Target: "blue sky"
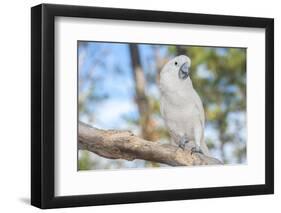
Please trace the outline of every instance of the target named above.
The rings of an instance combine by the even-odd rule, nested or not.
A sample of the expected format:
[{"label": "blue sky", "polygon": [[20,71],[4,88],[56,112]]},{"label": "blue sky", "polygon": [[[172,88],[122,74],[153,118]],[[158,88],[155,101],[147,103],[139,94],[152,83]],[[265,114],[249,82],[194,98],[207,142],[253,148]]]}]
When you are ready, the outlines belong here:
[{"label": "blue sky", "polygon": [[[134,82],[132,68],[129,55],[129,49],[127,44],[94,42],[88,42],[87,48],[79,47],[79,61],[81,61],[85,54],[86,58],[83,59],[83,63],[79,65],[79,78],[81,78],[94,69],[94,81],[90,81],[95,87],[94,91],[95,95],[102,96],[104,95],[108,97],[90,107],[95,115],[95,126],[106,129],[115,128],[128,128],[127,123],[123,118],[124,115],[134,118],[138,117],[137,107],[133,101],[135,93],[134,92]],[[144,45],[139,45],[141,56],[141,62],[145,72],[154,72],[155,68],[155,64],[153,60],[149,60],[149,58],[153,58],[153,51],[151,45]],[[149,88],[150,92],[158,96],[156,85]],[[80,93],[89,86],[90,82],[87,83],[80,86]],[[166,54],[168,48],[160,47],[160,54]],[[104,64],[100,64],[99,62],[101,55]]]}]

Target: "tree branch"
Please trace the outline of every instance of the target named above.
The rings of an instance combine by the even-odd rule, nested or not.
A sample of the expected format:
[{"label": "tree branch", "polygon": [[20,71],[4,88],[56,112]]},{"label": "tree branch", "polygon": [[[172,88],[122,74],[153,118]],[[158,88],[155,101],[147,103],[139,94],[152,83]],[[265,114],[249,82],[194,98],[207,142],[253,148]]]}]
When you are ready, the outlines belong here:
[{"label": "tree branch", "polygon": [[79,130],[78,145],[79,149],[83,150],[87,150],[96,154],[103,157],[111,159],[121,159],[130,160],[139,159],[161,163],[166,164],[172,166],[181,166],[204,165],[209,165],[222,164],[219,160],[197,153],[191,154],[191,150],[183,150],[175,146],[167,144],[162,144],[155,142],[151,142],[138,137],[128,131],[124,131],[108,130],[107,131],[94,128],[81,122],[79,124]]}]

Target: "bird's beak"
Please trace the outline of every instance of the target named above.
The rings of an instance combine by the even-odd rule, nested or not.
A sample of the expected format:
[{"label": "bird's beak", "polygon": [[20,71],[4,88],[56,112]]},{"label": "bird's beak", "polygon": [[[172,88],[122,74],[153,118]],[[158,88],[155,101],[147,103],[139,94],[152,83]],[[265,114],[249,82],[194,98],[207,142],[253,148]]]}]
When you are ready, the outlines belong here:
[{"label": "bird's beak", "polygon": [[179,78],[184,80],[187,79],[189,75],[189,71],[187,63],[185,63],[180,67],[179,74]]}]

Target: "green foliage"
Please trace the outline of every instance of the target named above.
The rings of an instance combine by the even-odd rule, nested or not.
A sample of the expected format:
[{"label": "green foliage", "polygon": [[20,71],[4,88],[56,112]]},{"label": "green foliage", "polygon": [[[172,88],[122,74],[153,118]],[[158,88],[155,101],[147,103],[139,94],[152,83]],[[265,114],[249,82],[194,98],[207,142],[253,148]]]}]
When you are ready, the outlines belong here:
[{"label": "green foliage", "polygon": [[89,152],[85,151],[80,151],[81,153],[79,154],[81,154],[79,159],[78,162],[78,170],[90,170],[92,166],[92,164],[89,154]]}]

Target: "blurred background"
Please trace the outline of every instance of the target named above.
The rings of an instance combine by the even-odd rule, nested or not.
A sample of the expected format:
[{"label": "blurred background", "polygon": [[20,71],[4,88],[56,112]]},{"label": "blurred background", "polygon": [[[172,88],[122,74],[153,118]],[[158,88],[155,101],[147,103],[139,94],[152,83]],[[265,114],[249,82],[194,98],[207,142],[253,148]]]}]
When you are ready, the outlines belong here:
[{"label": "blurred background", "polygon": [[[210,150],[212,156],[221,160],[227,164],[237,164],[246,163],[246,48],[227,48],[215,47],[143,44],[110,43],[79,41],[78,46],[79,97],[79,120],[97,128],[108,129],[130,130],[135,134],[143,138],[154,142],[169,143],[169,136],[160,113],[159,99],[160,95],[158,85],[161,68],[170,59],[178,55],[184,54],[190,57],[192,63],[190,74],[194,87],[200,96],[204,106],[206,118],[205,133],[205,139]],[[78,150],[78,170],[112,169],[127,168],[162,167],[167,165],[141,160],[128,161],[124,160],[112,160],[101,157],[91,152]]]}]

